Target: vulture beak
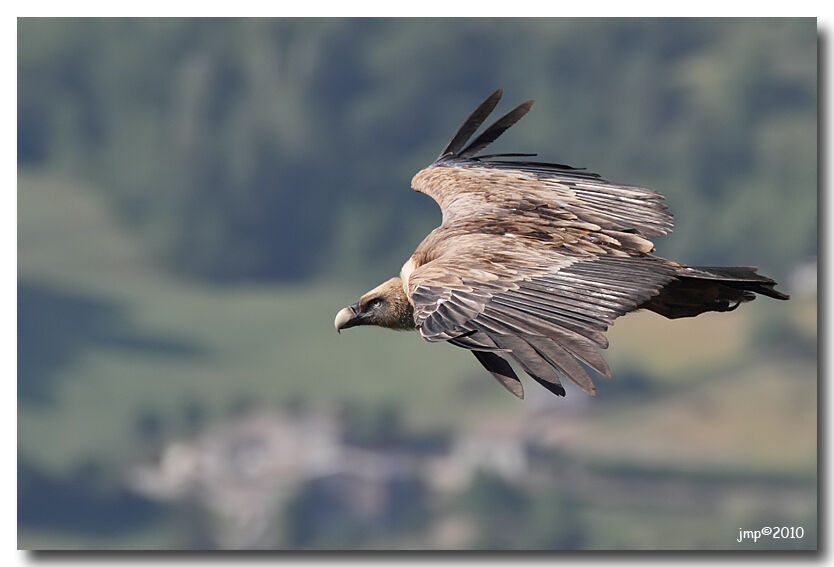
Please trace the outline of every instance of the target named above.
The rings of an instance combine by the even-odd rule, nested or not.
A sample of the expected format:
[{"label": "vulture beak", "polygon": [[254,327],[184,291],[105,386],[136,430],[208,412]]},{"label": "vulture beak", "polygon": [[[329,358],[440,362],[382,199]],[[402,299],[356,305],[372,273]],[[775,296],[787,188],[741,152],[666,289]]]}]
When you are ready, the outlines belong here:
[{"label": "vulture beak", "polygon": [[359,303],[354,304],[340,310],[337,314],[334,323],[337,332],[339,332],[343,329],[349,328],[361,324],[362,320],[362,317],[359,313]]}]

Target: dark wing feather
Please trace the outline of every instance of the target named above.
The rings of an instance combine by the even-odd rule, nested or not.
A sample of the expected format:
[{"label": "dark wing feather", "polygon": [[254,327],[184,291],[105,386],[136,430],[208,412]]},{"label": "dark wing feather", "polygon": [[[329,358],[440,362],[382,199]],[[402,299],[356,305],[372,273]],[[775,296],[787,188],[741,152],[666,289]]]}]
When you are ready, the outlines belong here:
[{"label": "dark wing feather", "polygon": [[503,89],[498,89],[482,102],[471,115],[467,118],[448,144],[441,153],[438,159],[448,155],[455,155],[459,151],[485,120],[494,109],[502,97]]},{"label": "dark wing feather", "polygon": [[[538,155],[534,153],[499,153],[497,154],[481,155],[474,159],[481,161],[485,160],[489,158],[502,157],[534,157]],[[574,169],[567,166],[563,166],[569,169]]]},{"label": "dark wing feather", "polygon": [[503,358],[493,353],[473,350],[473,353],[477,359],[496,379],[501,384],[509,391],[519,398],[523,399],[524,395],[523,387],[519,379],[508,362]]},{"label": "dark wing feather", "polygon": [[468,146],[456,155],[462,158],[472,157],[485,148],[500,136],[504,132],[524,116],[530,109],[535,102],[531,100],[523,103],[511,111],[500,118],[482,133]]},{"label": "dark wing feather", "polygon": [[[486,167],[491,167],[499,169],[511,169],[539,172],[545,174],[559,174],[564,175],[568,178],[591,179],[602,179],[599,174],[587,171],[586,168],[579,168],[564,164],[549,162],[501,160],[485,159],[487,158],[502,157],[502,153],[493,155],[478,156],[476,159]],[[505,155],[510,156],[513,154],[506,154]]]},{"label": "dark wing feather", "polygon": [[514,358],[531,377],[554,394],[561,396],[565,396],[565,391],[560,381],[557,371],[542,357],[536,351],[524,338],[512,335],[498,335],[493,338],[497,344],[509,350]]}]

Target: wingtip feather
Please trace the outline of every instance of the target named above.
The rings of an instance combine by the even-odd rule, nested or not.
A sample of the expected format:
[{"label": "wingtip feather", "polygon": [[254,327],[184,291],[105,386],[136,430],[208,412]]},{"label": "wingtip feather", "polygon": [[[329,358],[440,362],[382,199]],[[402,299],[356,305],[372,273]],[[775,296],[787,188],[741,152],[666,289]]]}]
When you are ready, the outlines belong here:
[{"label": "wingtip feather", "polygon": [[498,88],[479,105],[466,119],[456,132],[452,139],[447,145],[441,153],[438,159],[451,155],[456,155],[469,139],[493,111],[503,95],[503,88]]},{"label": "wingtip feather", "polygon": [[528,113],[535,101],[531,99],[519,105],[492,124],[464,149],[458,153],[458,156],[464,158],[473,157],[488,146],[499,137],[508,129]]}]

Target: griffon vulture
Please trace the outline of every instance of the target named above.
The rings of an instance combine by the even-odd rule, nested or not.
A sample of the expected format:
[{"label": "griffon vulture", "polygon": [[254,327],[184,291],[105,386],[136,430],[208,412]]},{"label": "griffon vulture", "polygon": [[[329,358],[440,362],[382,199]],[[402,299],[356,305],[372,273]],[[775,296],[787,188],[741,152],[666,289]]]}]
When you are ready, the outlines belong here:
[{"label": "griffon vulture", "polygon": [[339,311],[334,321],[337,330],[368,324],[400,330],[418,330],[427,342],[443,341],[471,351],[481,364],[512,393],[523,398],[523,386],[508,361],[513,360],[537,382],[558,396],[566,393],[559,379],[569,378],[588,394],[595,394],[595,387],[584,366],[609,377],[610,369],[596,348],[608,347],[605,332],[618,316],[645,308],[670,319],[695,316],[709,311],[730,311],[759,294],[784,300],[789,297],[774,289],[776,282],[759,274],[753,267],[690,267],[653,255],[652,238],[670,233],[674,224],[660,194],[646,188],[610,183],[596,174],[559,164],[508,160],[536,154],[477,155],[528,112],[534,101],[527,101],[499,119],[467,145],[468,140],[494,109],[503,93],[499,88],[469,116],[434,163],[413,176],[412,188],[433,198],[442,209],[442,224],[427,235],[403,266],[400,274],[363,295],[358,302]]}]

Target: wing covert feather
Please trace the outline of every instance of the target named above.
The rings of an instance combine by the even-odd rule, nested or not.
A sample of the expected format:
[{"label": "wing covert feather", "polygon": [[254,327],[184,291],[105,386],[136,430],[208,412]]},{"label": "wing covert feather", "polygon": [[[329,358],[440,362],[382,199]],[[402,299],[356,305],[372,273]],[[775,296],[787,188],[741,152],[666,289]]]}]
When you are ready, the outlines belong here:
[{"label": "wing covert feather", "polygon": [[643,242],[648,238],[666,234],[673,229],[673,217],[663,203],[663,196],[649,189],[611,183],[600,178],[579,177],[561,170],[536,170],[521,164],[507,162],[468,160],[445,160],[421,170],[412,180],[412,188],[429,196],[437,202],[443,214],[443,225],[463,218],[490,215],[501,218],[533,217],[544,227],[559,228],[558,222],[576,221],[595,226],[597,230],[630,234],[621,238]]}]

